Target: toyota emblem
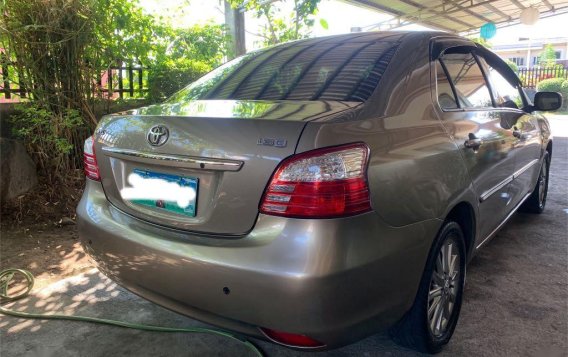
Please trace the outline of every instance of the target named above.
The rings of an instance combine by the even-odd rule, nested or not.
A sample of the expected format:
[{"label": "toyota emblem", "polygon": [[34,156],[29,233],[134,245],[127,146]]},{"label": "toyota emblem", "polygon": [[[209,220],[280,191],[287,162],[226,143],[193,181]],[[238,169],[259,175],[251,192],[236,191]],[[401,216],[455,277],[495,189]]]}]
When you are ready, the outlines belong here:
[{"label": "toyota emblem", "polygon": [[160,146],[164,144],[165,144],[169,137],[169,131],[166,126],[160,125],[156,125],[152,127],[151,127],[147,135],[147,139],[151,146]]}]

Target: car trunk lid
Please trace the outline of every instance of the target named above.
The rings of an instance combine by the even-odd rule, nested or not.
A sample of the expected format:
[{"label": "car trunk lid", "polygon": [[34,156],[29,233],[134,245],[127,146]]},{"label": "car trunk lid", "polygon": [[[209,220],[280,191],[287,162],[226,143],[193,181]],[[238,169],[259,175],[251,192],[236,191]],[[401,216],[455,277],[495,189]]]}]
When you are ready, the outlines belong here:
[{"label": "car trunk lid", "polygon": [[[167,104],[152,106],[103,118],[97,130],[95,149],[103,187],[109,201],[122,211],[149,222],[173,228],[209,234],[242,235],[251,230],[258,214],[258,205],[268,180],[281,160],[293,154],[298,140],[307,121],[336,115],[361,103],[309,101],[301,102],[277,101],[225,101],[193,101],[183,104]],[[186,181],[186,186],[197,190],[193,208],[189,206],[181,210],[170,201],[151,199],[142,201],[130,199],[126,192],[133,187],[131,174],[177,182]],[[148,131],[157,127],[166,129],[153,129],[161,136],[154,145],[149,142],[156,138]],[[160,130],[166,130],[168,138],[162,143],[164,135]]]}]

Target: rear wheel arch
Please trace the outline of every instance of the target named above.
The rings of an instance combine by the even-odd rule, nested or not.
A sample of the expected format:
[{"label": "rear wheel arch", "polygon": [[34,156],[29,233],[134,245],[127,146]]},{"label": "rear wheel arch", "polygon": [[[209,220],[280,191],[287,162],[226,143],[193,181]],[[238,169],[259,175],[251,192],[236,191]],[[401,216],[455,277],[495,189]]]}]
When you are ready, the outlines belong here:
[{"label": "rear wheel arch", "polygon": [[470,203],[463,201],[454,206],[449,212],[446,217],[446,221],[453,221],[457,223],[461,228],[464,235],[467,259],[468,262],[471,258],[474,250],[474,245],[476,234],[476,218],[474,209]]},{"label": "rear wheel arch", "polygon": [[553,141],[551,140],[549,140],[547,144],[546,150],[549,154],[549,159],[551,158],[552,154],[553,145]]},{"label": "rear wheel arch", "polygon": [[[467,261],[467,250],[464,243],[466,239],[461,226],[455,220],[447,219],[442,225],[431,247],[413,305],[410,309],[390,330],[391,337],[399,344],[430,354],[439,352],[450,340],[458,321],[461,307],[465,280],[465,272]],[[435,304],[447,304],[448,289],[452,289],[457,289],[454,296],[454,308],[449,313],[446,324],[440,335],[436,335],[433,326],[432,318],[437,319],[435,314],[440,310],[433,310]],[[449,262],[442,255],[443,250],[451,253],[443,248],[449,245],[445,243],[450,239],[454,240],[449,246],[457,247],[456,253],[459,253],[459,275],[455,281],[451,271],[445,269],[442,261]],[[444,275],[438,273],[434,272],[438,269],[443,269]],[[446,267],[452,269],[452,263],[446,263]],[[440,298],[438,303],[430,300]],[[443,323],[441,315],[437,315]],[[433,275],[437,274],[437,280]],[[436,298],[436,289],[438,293]],[[434,315],[430,316],[433,311]]]}]

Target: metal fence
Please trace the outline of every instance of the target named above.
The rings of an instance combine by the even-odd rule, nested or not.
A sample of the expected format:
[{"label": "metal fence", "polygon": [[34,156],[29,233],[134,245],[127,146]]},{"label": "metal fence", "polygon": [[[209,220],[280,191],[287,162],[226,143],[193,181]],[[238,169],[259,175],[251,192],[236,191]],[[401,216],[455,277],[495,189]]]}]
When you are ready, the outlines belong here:
[{"label": "metal fence", "polygon": [[148,78],[149,70],[140,66],[128,65],[130,66],[112,67],[101,73],[97,80],[97,91],[99,96],[110,98],[125,98],[123,97],[136,98],[143,97],[148,91]]},{"label": "metal fence", "polygon": [[[148,91],[148,79],[149,69],[140,66],[132,65],[111,67],[101,72],[97,77],[93,84],[93,93],[96,97],[112,99],[123,98],[140,98],[145,96]],[[1,67],[0,96],[0,101],[18,101],[29,96],[29,92],[24,86],[19,83],[19,75],[15,65],[3,62]]]},{"label": "metal fence", "polygon": [[15,82],[18,82],[19,75],[16,70],[16,67],[0,58],[2,61],[1,72],[2,80],[0,84],[0,99],[12,99],[14,93],[19,97],[25,98],[27,93],[25,87],[15,84]]},{"label": "metal fence", "polygon": [[[149,69],[141,66],[133,65],[111,67],[106,70],[101,72],[93,86],[95,96],[102,98],[114,99],[121,98],[140,98],[145,96],[148,91],[148,79]],[[17,101],[28,96],[29,92],[24,86],[18,84],[18,74],[15,66],[3,62],[1,68],[0,95],[0,101]],[[561,78],[568,79],[568,68],[560,66],[552,68],[522,68],[518,70],[518,75],[525,87],[535,89],[537,84],[544,79],[553,78]]]},{"label": "metal fence", "polygon": [[559,78],[568,79],[568,68],[557,66],[552,68],[525,68],[519,69],[518,73],[517,73],[523,84],[526,88],[530,88],[535,89],[537,84],[541,81],[545,79],[554,78]]}]

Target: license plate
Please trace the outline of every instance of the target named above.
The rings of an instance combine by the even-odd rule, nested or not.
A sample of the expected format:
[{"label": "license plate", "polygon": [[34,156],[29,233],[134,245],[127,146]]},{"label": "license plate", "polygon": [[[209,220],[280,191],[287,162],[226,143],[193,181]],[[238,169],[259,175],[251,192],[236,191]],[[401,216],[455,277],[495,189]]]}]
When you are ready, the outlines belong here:
[{"label": "license plate", "polygon": [[128,176],[128,183],[131,187],[126,187],[121,190],[122,197],[132,203],[139,205],[151,207],[182,215],[193,217],[196,215],[196,210],[198,186],[198,178],[193,178],[161,173],[152,172],[146,170],[134,169],[132,173]]}]

